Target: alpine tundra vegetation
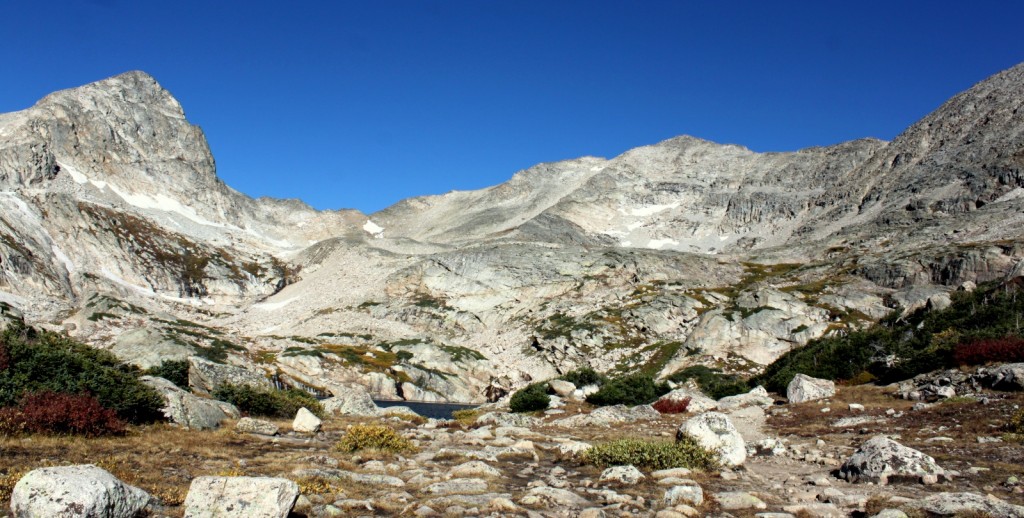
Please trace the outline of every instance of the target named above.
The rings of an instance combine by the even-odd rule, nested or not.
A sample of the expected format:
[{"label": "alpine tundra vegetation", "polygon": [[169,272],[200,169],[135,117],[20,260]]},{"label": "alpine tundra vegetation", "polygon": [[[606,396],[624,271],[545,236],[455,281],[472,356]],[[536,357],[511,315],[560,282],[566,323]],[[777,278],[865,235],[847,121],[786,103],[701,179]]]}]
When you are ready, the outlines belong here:
[{"label": "alpine tundra vegetation", "polygon": [[[770,510],[770,516],[1024,516],[1022,412],[1024,376],[1024,63],[990,77],[947,102],[889,142],[869,139],[771,154],[682,136],[606,158],[586,157],[532,166],[496,187],[407,199],[376,213],[315,210],[299,201],[247,197],[221,182],[203,133],[157,80],[138,70],[46,96],[28,110],[0,115],[0,488],[14,516],[435,516],[750,516]],[[380,408],[374,400],[474,404],[451,419],[424,418],[406,406]]]}]

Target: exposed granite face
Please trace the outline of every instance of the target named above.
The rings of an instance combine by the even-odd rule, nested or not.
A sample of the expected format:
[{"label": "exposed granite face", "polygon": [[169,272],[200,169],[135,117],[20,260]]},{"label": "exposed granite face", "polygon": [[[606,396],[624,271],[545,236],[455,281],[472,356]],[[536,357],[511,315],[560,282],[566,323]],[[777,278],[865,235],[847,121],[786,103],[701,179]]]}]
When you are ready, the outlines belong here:
[{"label": "exposed granite face", "polygon": [[[318,212],[296,200],[251,199],[222,184],[202,131],[188,122],[179,103],[149,75],[133,72],[48,96],[28,110],[0,115],[0,301],[17,308],[32,322],[59,326],[96,345],[117,344],[116,352],[146,366],[196,353],[254,370],[277,371],[283,383],[329,392],[331,385],[357,383],[376,397],[472,401],[499,398],[511,389],[582,366],[608,371],[651,370],[665,375],[694,363],[725,365],[731,370],[751,370],[814,338],[879,319],[894,307],[938,307],[960,285],[1002,278],[1021,264],[1024,190],[1024,65],[1018,65],[953,98],[889,143],[867,139],[787,153],[761,153],[684,136],[629,151],[611,159],[587,157],[531,167],[494,188],[409,199],[368,217],[355,211]],[[141,328],[157,347],[139,353]]]}]

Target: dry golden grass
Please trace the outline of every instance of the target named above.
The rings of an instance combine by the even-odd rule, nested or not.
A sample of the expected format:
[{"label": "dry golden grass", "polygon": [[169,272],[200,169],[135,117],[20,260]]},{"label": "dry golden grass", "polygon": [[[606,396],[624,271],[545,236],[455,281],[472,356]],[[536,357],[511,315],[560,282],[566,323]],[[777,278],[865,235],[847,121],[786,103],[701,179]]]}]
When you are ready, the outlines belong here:
[{"label": "dry golden grass", "polygon": [[[324,455],[331,451],[330,443],[277,443],[233,432],[233,423],[227,423],[221,429],[214,431],[188,431],[167,425],[155,425],[132,428],[126,436],[89,438],[60,436],[42,436],[0,437],[0,474],[0,498],[7,499],[13,486],[24,473],[39,467],[78,464],[94,464],[105,469],[121,480],[150,492],[166,505],[175,506],[182,503],[193,478],[206,475],[223,476],[277,476],[294,479],[293,470],[316,467],[306,460],[313,448]],[[288,429],[288,422],[279,422],[283,429]]]}]

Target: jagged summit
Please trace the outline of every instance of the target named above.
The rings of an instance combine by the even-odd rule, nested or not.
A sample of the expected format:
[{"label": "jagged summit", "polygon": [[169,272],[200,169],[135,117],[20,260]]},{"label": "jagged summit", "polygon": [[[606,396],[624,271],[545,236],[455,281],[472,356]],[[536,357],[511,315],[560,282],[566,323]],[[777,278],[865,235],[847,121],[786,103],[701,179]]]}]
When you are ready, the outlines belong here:
[{"label": "jagged summit", "polygon": [[120,74],[82,86],[55,92],[42,98],[35,106],[65,102],[71,99],[84,103],[93,105],[99,108],[112,103],[116,104],[125,103],[144,105],[146,109],[164,110],[170,114],[176,114],[180,119],[185,117],[182,107],[172,94],[161,86],[154,77],[143,71],[136,70]]}]

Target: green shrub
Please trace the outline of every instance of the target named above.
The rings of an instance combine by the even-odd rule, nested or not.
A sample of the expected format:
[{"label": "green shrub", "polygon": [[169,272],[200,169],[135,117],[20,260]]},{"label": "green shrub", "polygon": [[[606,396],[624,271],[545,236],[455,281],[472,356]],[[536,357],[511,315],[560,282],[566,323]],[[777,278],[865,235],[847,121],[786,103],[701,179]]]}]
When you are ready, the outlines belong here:
[{"label": "green shrub", "polygon": [[187,390],[189,389],[188,379],[189,367],[189,362],[186,360],[165,360],[158,366],[151,367],[146,370],[146,374],[166,379],[181,388]]},{"label": "green shrub", "polygon": [[681,370],[671,375],[667,379],[677,383],[682,383],[688,380],[693,379],[705,394],[713,399],[717,399],[747,392],[750,388],[747,382],[738,376],[725,374],[718,369],[714,369],[701,365],[695,365]]},{"label": "green shrub", "polygon": [[539,382],[527,386],[515,392],[510,400],[510,410],[513,412],[529,412],[547,409],[550,402],[550,398],[547,392],[548,382]]},{"label": "green shrub", "polygon": [[586,401],[597,406],[604,406],[622,404],[632,406],[651,403],[670,390],[666,384],[655,384],[652,377],[641,374],[633,374],[609,380],[596,392],[586,397]]},{"label": "green shrub", "polygon": [[[1019,315],[1024,312],[1024,296],[1017,296],[1018,287],[993,283],[980,286],[972,293],[958,292],[951,294],[952,304],[943,310],[933,311],[919,310],[903,318],[894,312],[869,328],[853,331],[844,336],[833,336],[810,341],[805,347],[789,351],[766,368],[764,372],[751,380],[751,384],[761,384],[771,391],[782,392],[797,373],[834,380],[866,379],[865,372],[885,384],[910,378],[918,374],[958,366],[955,351],[959,348],[962,356],[978,343],[1014,343],[1020,338]],[[993,346],[983,352],[987,355],[994,354],[1006,348]]]},{"label": "green shrub", "polygon": [[386,425],[372,424],[358,424],[350,427],[334,448],[340,451],[350,453],[362,450],[377,450],[398,453],[415,451],[413,444],[406,438],[402,436],[394,429]]},{"label": "green shrub", "polygon": [[606,378],[589,367],[582,367],[566,373],[559,377],[559,379],[570,382],[579,387],[590,385],[600,385],[604,383]]},{"label": "green shrub", "polygon": [[0,407],[12,407],[18,405],[26,394],[45,392],[68,394],[87,394],[96,399],[102,407],[113,410],[121,420],[133,423],[144,423],[165,419],[161,410],[165,402],[157,391],[141,382],[139,368],[121,363],[111,352],[99,350],[75,341],[65,335],[23,326],[9,326],[0,336],[0,359],[6,368],[0,369]]},{"label": "green shrub", "polygon": [[652,470],[659,470],[679,467],[705,471],[714,469],[717,465],[716,455],[700,446],[691,438],[685,436],[676,442],[633,439],[624,439],[597,445],[581,454],[581,458],[584,463],[595,465],[601,468],[618,465],[629,465]]},{"label": "green shrub", "polygon": [[257,388],[246,385],[223,384],[214,390],[213,397],[219,400],[234,404],[242,412],[256,416],[287,418],[294,417],[300,408],[304,407],[317,416],[323,416],[323,408],[319,401],[309,393],[299,389],[278,390]]}]

